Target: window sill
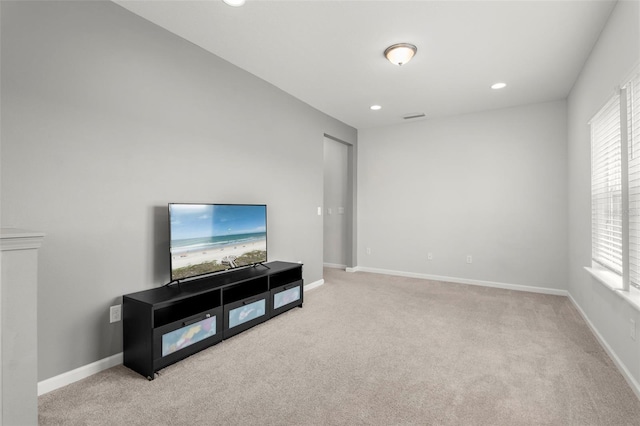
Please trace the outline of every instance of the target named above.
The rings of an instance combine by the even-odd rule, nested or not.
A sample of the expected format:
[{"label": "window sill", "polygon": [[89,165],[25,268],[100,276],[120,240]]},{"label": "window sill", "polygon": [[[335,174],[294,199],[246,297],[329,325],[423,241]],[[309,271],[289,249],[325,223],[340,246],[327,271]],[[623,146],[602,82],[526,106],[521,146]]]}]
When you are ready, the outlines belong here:
[{"label": "window sill", "polygon": [[636,310],[640,312],[640,290],[632,286],[631,285],[629,291],[622,290],[622,285],[621,278],[617,275],[609,271],[590,267],[585,267],[585,270],[589,272],[595,279],[607,288],[626,301]]}]

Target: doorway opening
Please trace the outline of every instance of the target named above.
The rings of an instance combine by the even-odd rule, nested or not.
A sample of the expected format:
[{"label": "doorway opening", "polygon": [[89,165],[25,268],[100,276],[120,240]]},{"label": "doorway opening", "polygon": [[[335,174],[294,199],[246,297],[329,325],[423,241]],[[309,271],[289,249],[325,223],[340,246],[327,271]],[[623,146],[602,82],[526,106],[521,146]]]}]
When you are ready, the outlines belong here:
[{"label": "doorway opening", "polygon": [[353,145],[325,135],[324,142],[324,196],[323,203],[324,207],[323,216],[323,266],[344,269],[354,267],[355,253],[355,228],[354,224],[355,212],[355,154]]}]

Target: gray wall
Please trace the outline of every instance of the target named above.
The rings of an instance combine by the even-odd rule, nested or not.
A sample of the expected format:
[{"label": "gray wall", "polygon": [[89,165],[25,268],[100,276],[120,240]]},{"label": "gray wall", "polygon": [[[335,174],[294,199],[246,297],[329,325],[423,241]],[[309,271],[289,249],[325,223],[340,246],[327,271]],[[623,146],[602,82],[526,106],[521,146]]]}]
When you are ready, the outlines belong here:
[{"label": "gray wall", "polygon": [[[566,105],[564,101],[553,102],[359,131],[358,180],[358,266],[421,274],[559,289],[565,288],[567,278]],[[473,263],[466,263],[466,255],[472,255]],[[428,260],[428,252],[433,253],[433,260]]]},{"label": "gray wall", "polygon": [[166,208],[168,202],[268,203],[269,259],[303,262],[306,283],[322,279],[322,217],[317,215],[317,207],[323,205],[323,134],[356,143],[356,130],[323,114],[257,78],[109,2],[1,2],[2,95],[1,198],[2,226],[13,226],[43,231],[47,236],[39,258],[38,317],[39,381],[121,352],[122,348],[121,323],[109,324],[108,306],[120,302],[122,294],[159,286],[168,281],[168,238]]},{"label": "gray wall", "polygon": [[622,83],[640,59],[640,2],[619,1],[568,98],[568,157],[569,219],[569,292],[601,337],[636,381],[640,383],[640,341],[630,339],[630,318],[640,325],[640,314],[625,301],[593,278],[584,270],[584,266],[591,266],[591,202],[590,169],[590,136],[588,122],[614,92],[614,88]]}]

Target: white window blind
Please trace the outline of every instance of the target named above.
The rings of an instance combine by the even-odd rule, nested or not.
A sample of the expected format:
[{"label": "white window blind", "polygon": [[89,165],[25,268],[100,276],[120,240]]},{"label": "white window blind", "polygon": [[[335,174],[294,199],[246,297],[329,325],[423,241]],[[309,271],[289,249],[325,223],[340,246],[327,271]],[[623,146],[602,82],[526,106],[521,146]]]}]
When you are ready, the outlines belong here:
[{"label": "white window blind", "polygon": [[620,120],[620,95],[613,97],[591,121],[592,163],[592,251],[593,261],[621,275],[623,270],[622,251],[622,164]]},{"label": "white window blind", "polygon": [[629,281],[630,284],[640,288],[640,75],[636,74],[624,87],[624,92],[626,95],[626,110],[628,157],[629,213]]}]

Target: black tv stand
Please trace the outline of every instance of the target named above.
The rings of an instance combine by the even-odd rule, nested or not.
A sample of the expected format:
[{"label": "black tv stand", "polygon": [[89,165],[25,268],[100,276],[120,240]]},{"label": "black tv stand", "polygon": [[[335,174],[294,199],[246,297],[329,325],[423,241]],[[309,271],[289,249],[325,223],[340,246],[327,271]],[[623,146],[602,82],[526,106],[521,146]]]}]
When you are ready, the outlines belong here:
[{"label": "black tv stand", "polygon": [[248,329],[294,307],[303,307],[303,293],[302,264],[286,262],[271,262],[262,269],[254,267],[241,269],[182,282],[178,281],[178,286],[168,285],[123,296],[123,343],[124,365],[153,381],[157,371],[188,356]]}]

